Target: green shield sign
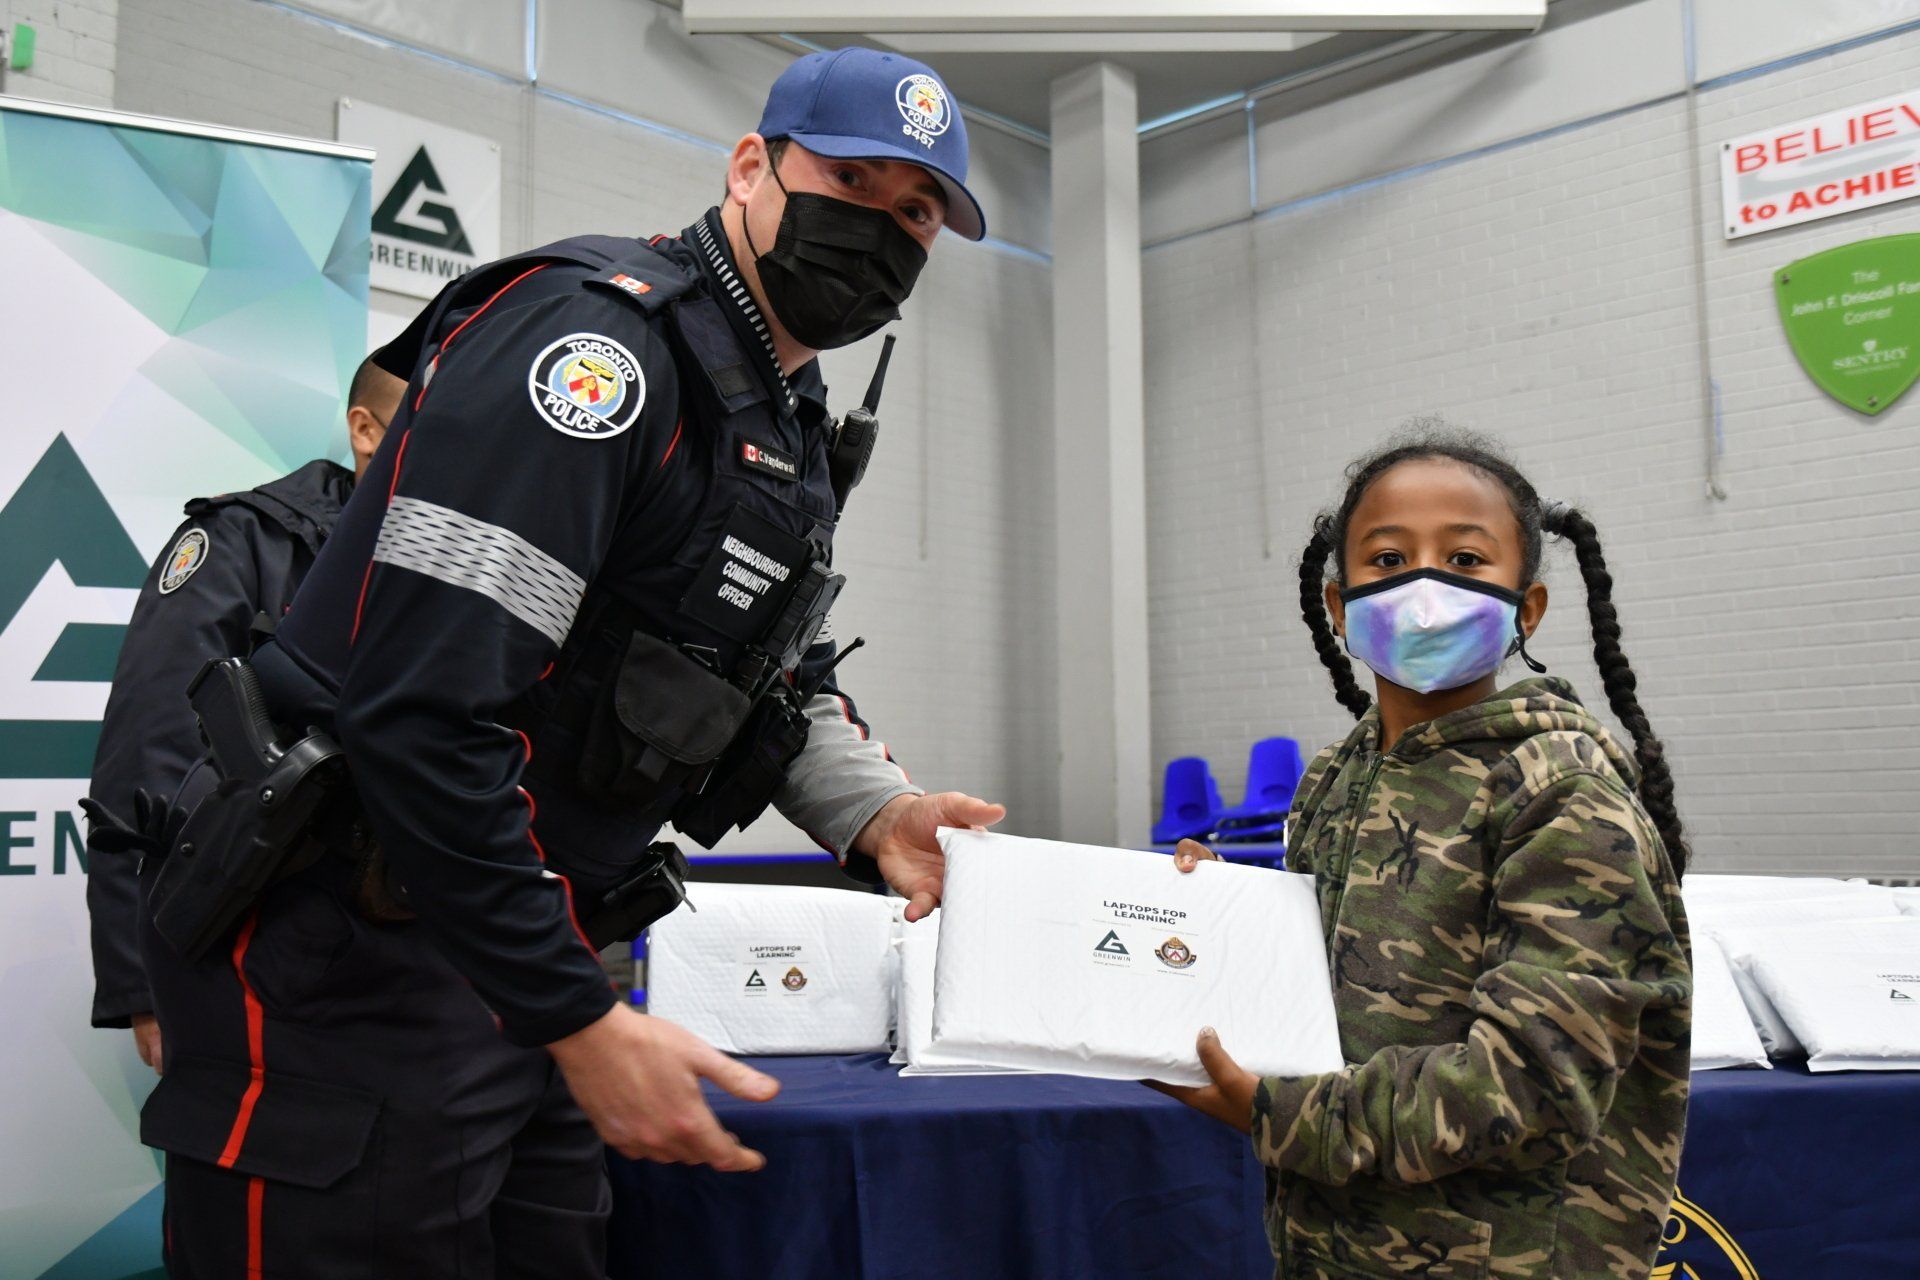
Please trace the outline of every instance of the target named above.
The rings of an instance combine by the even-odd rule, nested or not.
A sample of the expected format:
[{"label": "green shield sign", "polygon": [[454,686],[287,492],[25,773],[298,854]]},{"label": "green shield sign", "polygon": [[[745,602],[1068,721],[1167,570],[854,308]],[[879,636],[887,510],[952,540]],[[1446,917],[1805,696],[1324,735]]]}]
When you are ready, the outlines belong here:
[{"label": "green shield sign", "polygon": [[1788,340],[1801,364],[1819,387],[1846,406],[1873,416],[1883,411],[1920,377],[1920,234],[1905,234],[1859,241],[1796,261],[1775,273],[1775,293]]}]

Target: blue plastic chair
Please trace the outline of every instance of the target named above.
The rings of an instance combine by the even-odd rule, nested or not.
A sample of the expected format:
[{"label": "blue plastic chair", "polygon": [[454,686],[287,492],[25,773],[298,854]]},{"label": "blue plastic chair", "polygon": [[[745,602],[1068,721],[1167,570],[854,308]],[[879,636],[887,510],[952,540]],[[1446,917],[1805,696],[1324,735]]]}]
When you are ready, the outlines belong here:
[{"label": "blue plastic chair", "polygon": [[1304,763],[1297,740],[1287,737],[1275,736],[1256,742],[1250,752],[1245,795],[1242,803],[1222,810],[1215,817],[1215,826],[1220,838],[1238,840],[1279,839],[1284,829],[1284,821],[1304,770]]},{"label": "blue plastic chair", "polygon": [[1185,757],[1169,761],[1164,774],[1162,815],[1153,827],[1152,839],[1155,844],[1173,844],[1181,839],[1201,837],[1212,829],[1216,815],[1225,807],[1206,759],[1198,757]]}]

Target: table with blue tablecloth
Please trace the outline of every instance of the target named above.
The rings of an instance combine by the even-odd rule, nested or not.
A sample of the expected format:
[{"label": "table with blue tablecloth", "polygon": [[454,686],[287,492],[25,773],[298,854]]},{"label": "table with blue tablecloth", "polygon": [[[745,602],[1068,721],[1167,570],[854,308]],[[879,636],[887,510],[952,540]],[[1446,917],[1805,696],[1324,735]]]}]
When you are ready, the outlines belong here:
[{"label": "table with blue tablecloth", "polygon": [[[1264,1177],[1240,1135],[1141,1085],[1050,1076],[902,1077],[879,1056],[748,1059],[784,1082],[780,1098],[758,1105],[714,1095],[722,1123],[769,1158],[767,1170],[748,1176],[609,1158],[616,1205],[609,1238],[613,1280],[1213,1280],[1267,1280],[1273,1269],[1260,1217]],[[1731,1070],[1696,1075],[1677,1203],[1661,1264],[1673,1280],[1883,1280],[1920,1276],[1920,1073],[1812,1074],[1783,1065],[1773,1071]]]}]

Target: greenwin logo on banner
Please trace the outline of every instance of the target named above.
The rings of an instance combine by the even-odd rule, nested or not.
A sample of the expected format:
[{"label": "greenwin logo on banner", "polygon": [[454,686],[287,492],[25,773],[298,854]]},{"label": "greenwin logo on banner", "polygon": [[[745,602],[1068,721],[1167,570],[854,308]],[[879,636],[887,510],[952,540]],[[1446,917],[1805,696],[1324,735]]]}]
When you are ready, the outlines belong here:
[{"label": "greenwin logo on banner", "polygon": [[1788,341],[1803,367],[1822,390],[1850,408],[1876,416],[1901,396],[1920,375],[1920,234],[1904,234],[1856,242],[1796,261],[1775,273],[1775,292]]}]

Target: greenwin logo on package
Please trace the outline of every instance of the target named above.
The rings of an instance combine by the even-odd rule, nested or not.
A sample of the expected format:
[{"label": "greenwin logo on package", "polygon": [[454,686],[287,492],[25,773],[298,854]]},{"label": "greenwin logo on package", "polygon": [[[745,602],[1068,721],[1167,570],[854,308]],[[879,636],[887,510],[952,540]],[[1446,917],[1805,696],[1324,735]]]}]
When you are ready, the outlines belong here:
[{"label": "greenwin logo on package", "polygon": [[1871,416],[1883,412],[1920,377],[1920,234],[1905,234],[1860,241],[1805,258],[1780,269],[1775,276],[1775,292],[1789,344],[1815,384],[1846,406]]}]

